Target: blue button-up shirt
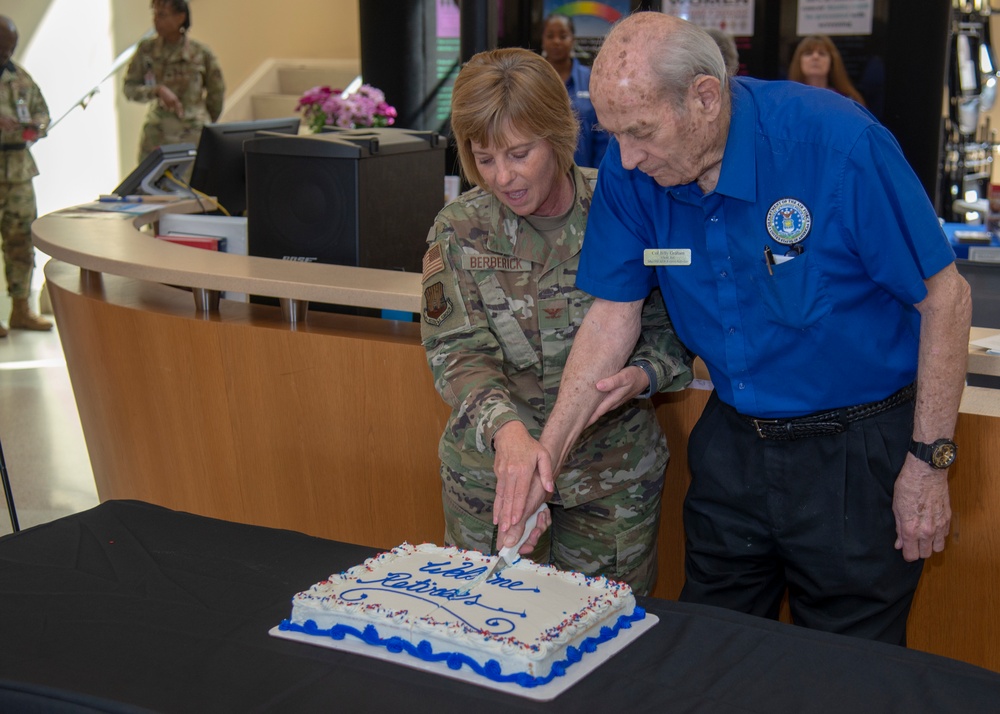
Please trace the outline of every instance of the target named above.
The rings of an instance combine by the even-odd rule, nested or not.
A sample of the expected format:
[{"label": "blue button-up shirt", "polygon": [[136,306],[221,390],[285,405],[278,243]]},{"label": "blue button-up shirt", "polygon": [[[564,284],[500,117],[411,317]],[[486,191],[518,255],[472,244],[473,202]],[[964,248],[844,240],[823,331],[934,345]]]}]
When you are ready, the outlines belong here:
[{"label": "blue button-up shirt", "polygon": [[[732,79],[732,116],[718,185],[706,196],[695,183],[663,189],[641,171],[622,169],[618,144],[612,141],[601,171],[589,219],[577,285],[604,300],[640,300],[659,282],[678,335],[707,365],[720,398],[743,413],[763,417],[794,416],[881,399],[915,380],[920,317],[914,306],[926,296],[925,280],[951,263],[955,257],[923,188],[891,134],[861,107],[835,93],[789,82]],[[775,264],[767,263],[765,246],[776,256]],[[670,253],[649,254],[649,249],[670,249]]]},{"label": "blue button-up shirt", "polygon": [[591,69],[573,58],[570,77],[565,84],[574,110],[577,115],[580,125],[577,148],[574,155],[574,163],[582,167],[599,168],[605,154],[609,141],[609,135],[598,127],[597,115],[590,98],[589,88]]}]

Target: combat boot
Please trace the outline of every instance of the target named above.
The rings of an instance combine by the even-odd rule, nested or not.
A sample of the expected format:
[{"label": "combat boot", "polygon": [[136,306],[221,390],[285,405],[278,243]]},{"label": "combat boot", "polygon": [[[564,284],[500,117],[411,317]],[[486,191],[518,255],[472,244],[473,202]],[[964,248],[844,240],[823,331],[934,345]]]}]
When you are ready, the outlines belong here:
[{"label": "combat boot", "polygon": [[6,337],[8,335],[8,331],[1,322],[0,325],[0,338]]},{"label": "combat boot", "polygon": [[12,302],[12,307],[9,324],[11,329],[20,329],[38,331],[46,331],[51,330],[53,324],[47,320],[31,312],[26,298],[14,298]]}]

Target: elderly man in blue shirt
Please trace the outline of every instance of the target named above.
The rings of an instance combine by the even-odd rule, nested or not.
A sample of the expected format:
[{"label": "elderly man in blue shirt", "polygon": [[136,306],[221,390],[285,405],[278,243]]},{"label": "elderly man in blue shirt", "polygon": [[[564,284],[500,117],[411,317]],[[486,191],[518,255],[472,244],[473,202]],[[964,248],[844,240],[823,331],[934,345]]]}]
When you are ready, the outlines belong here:
[{"label": "elderly man in blue shirt", "polygon": [[660,13],[636,13],[614,27],[594,64],[591,91],[600,122],[613,137],[592,204],[577,285],[598,298],[584,321],[568,362],[557,402],[540,440],[544,450],[534,474],[511,486],[500,504],[505,543],[517,532],[525,500],[530,513],[568,449],[587,422],[628,394],[615,376],[635,343],[642,300],[655,285],[661,288],[678,335],[707,364],[716,390],[690,437],[689,458],[692,480],[685,502],[686,580],[680,599],[776,618],[786,588],[794,622],[812,628],[901,644],[923,560],[944,548],[951,518],[947,474],[956,453],[953,437],[964,380],[971,309],[970,295],[927,196],[890,133],[860,106],[835,94],[791,83],[728,77],[718,48],[706,33],[688,22]]}]

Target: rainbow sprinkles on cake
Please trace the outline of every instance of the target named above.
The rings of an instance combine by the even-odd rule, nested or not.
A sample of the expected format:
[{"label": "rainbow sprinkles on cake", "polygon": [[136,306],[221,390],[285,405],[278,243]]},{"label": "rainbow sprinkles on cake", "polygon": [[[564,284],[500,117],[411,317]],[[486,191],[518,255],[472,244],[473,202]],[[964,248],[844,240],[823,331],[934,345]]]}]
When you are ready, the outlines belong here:
[{"label": "rainbow sprinkles on cake", "polygon": [[600,646],[645,617],[628,585],[601,577],[593,578],[522,559],[463,595],[463,587],[488,569],[493,559],[478,552],[426,544],[415,546],[405,543],[293,596],[291,617],[280,624],[278,629],[320,638],[353,639],[399,655],[402,664],[408,656],[427,662],[444,662],[452,670],[473,672],[495,682],[531,687],[545,685],[585,658],[599,656]]}]

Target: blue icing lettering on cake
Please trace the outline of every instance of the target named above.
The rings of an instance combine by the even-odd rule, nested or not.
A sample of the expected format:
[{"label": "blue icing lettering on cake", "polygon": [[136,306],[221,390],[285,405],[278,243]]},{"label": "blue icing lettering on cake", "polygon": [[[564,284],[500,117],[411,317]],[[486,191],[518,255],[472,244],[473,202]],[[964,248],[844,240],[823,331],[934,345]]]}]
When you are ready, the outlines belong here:
[{"label": "blue icing lettering on cake", "polygon": [[493,559],[480,553],[425,544],[416,546],[405,543],[293,596],[292,614],[278,628],[320,638],[354,638],[366,644],[425,661],[446,663],[453,671],[464,668],[498,682],[512,682],[524,687],[540,687],[585,657],[600,657],[600,645],[645,616],[627,584],[563,571],[522,559],[464,595],[461,588],[491,565]]}]

